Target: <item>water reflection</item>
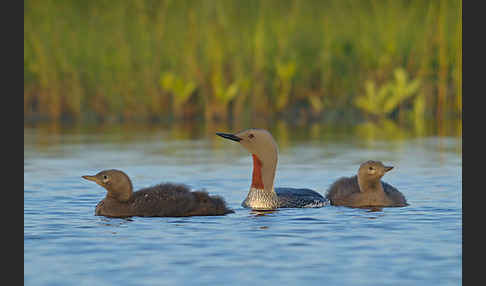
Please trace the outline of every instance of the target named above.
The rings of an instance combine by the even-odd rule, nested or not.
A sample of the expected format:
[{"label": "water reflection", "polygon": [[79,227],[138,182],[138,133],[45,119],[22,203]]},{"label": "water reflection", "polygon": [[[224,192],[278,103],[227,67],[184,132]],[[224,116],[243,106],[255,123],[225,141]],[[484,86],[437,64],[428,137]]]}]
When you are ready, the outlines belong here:
[{"label": "water reflection", "polygon": [[400,126],[394,122],[390,120],[384,119],[385,120],[375,122],[371,121],[368,121],[357,125],[355,131],[356,135],[361,139],[366,142],[370,142],[378,140],[401,140],[412,137],[412,131]]},{"label": "water reflection", "polygon": [[129,217],[125,218],[115,218],[101,217],[100,215],[100,224],[106,226],[115,227],[119,227],[131,222],[133,222],[133,219]]},{"label": "water reflection", "polygon": [[367,208],[367,212],[382,212],[383,210],[383,208],[379,207],[369,207],[371,208]]},{"label": "water reflection", "polygon": [[[367,121],[353,125],[336,122],[296,125],[286,121],[264,122],[260,124],[244,123],[240,121],[234,122],[224,122],[205,124],[199,121],[180,121],[172,123],[156,123],[144,124],[136,123],[70,124],[61,124],[57,122],[45,123],[24,124],[24,138],[25,144],[33,144],[41,148],[46,146],[67,143],[88,143],[117,142],[128,143],[147,139],[168,140],[188,140],[205,139],[209,140],[212,147],[219,148],[221,144],[221,140],[216,140],[215,132],[235,132],[251,127],[268,129],[273,135],[281,148],[285,149],[297,141],[310,141],[320,143],[339,140],[343,138],[355,137],[359,143],[368,146],[377,141],[385,140],[396,144],[407,139],[431,136],[442,136],[462,138],[462,120],[446,121],[436,125],[433,121],[422,122],[417,128],[417,124],[399,124],[394,121],[385,119],[381,121]],[[456,152],[462,152],[462,144],[456,144]]]},{"label": "water reflection", "polygon": [[275,212],[279,210],[251,210],[250,213],[251,214],[255,216],[256,217],[260,216],[264,216],[275,213]]}]

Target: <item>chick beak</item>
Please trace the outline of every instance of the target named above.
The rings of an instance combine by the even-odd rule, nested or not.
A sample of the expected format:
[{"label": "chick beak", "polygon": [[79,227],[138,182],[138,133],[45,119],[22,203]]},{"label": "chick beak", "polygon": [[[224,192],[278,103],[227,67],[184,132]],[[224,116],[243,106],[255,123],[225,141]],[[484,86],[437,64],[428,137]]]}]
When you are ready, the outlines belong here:
[{"label": "chick beak", "polygon": [[217,135],[224,138],[239,142],[240,141],[243,139],[239,137],[232,134],[217,132],[216,135]]},{"label": "chick beak", "polygon": [[97,183],[99,183],[99,181],[97,177],[96,176],[86,175],[81,177],[87,180],[93,181]]}]

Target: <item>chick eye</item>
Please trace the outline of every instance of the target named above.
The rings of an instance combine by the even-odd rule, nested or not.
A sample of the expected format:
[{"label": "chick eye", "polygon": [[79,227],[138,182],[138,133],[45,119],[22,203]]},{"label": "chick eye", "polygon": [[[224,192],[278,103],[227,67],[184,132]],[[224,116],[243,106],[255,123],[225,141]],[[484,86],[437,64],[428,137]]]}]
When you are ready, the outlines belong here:
[{"label": "chick eye", "polygon": [[251,139],[255,137],[254,136],[253,134],[249,134],[249,136],[247,136]]},{"label": "chick eye", "polygon": [[105,175],[103,175],[103,179],[106,180],[109,178]]},{"label": "chick eye", "polygon": [[369,169],[370,170],[374,170],[374,168],[370,166]]}]

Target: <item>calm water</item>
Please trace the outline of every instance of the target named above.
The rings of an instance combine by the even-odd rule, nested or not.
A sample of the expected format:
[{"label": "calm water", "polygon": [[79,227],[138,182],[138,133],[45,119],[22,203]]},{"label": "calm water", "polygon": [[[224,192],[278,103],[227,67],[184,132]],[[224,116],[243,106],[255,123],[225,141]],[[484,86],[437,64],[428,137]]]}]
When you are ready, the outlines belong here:
[{"label": "calm water", "polygon": [[[215,130],[199,132],[181,132],[159,128],[78,130],[74,132],[34,128],[24,128],[24,283],[28,285],[246,285],[257,284],[265,285],[461,285],[462,278],[462,137],[402,135],[363,136],[363,132],[355,129],[331,130],[315,126],[293,137],[288,129],[276,128],[271,130],[279,144],[280,154],[275,186],[308,187],[323,193],[330,184],[339,177],[353,175],[362,161],[374,158],[396,167],[382,179],[395,186],[406,196],[410,206],[402,208],[386,208],[376,211],[329,206],[317,209],[286,209],[264,214],[253,213],[239,206],[249,190],[252,158],[241,146],[213,135]],[[194,188],[205,188],[209,193],[223,196],[236,213],[225,216],[213,217],[112,219],[94,216],[95,205],[106,195],[103,188],[82,179],[80,175],[93,174],[108,167],[122,169],[130,176],[136,189],[167,181],[184,183]],[[225,129],[215,131],[237,131]]]}]

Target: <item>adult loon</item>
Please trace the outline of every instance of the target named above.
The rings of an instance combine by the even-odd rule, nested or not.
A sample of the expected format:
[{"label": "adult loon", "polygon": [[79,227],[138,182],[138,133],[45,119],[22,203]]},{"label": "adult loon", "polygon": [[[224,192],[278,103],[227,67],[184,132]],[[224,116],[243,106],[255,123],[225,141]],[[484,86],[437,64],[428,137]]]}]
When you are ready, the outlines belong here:
[{"label": "adult loon", "polygon": [[263,129],[248,129],[234,134],[222,133],[218,132],[217,135],[230,140],[238,142],[252,154],[253,160],[253,166],[252,181],[250,189],[246,199],[242,202],[242,206],[248,208],[255,210],[273,210],[279,208],[293,208],[322,207],[330,202],[323,197],[323,196],[315,191],[304,188],[274,188],[274,181],[278,157],[278,147],[272,135],[267,131]]},{"label": "adult loon", "polygon": [[329,199],[332,205],[354,207],[400,207],[408,205],[404,195],[391,185],[380,180],[385,173],[394,168],[391,166],[385,166],[382,162],[369,160],[361,164],[357,175],[350,177],[343,177],[334,182],[329,188],[326,194],[326,198]]},{"label": "adult loon", "polygon": [[96,205],[95,215],[111,217],[129,217],[133,216],[154,217],[173,217],[202,216],[223,215],[235,212],[226,207],[224,199],[218,196],[210,196],[206,191],[190,191],[187,186],[180,184],[165,183],[142,189],[134,192],[130,178],[122,171],[113,169],[102,171],[93,176],[88,175],[81,178],[95,182],[107,190],[106,197]]}]

